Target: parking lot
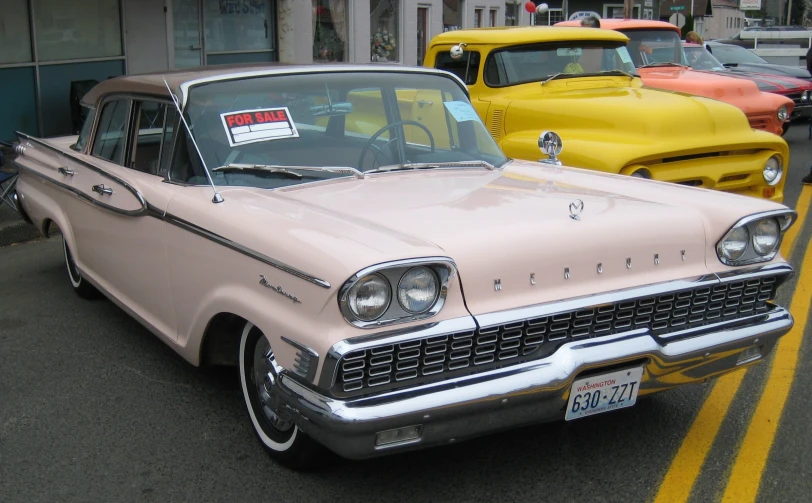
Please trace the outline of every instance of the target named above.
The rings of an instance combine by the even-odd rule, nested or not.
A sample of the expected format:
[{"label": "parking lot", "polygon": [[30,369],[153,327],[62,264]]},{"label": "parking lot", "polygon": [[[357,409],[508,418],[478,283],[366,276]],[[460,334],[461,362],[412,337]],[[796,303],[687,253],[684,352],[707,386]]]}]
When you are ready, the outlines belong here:
[{"label": "parking lot", "polygon": [[[777,302],[790,308],[797,322],[769,361],[711,382],[653,396],[628,409],[576,421],[538,425],[441,448],[361,462],[333,459],[324,469],[306,474],[289,471],[270,460],[253,436],[234,369],[194,369],[111,301],[82,301],[69,290],[60,239],[30,241],[0,248],[0,502],[69,501],[522,501],[693,501],[805,501],[812,487],[812,414],[812,364],[809,359],[812,333],[808,319],[812,286],[812,220],[808,217],[796,225],[781,247],[796,269],[795,277],[781,291]],[[787,137],[792,153],[784,202],[805,216],[812,199],[812,187],[800,185],[812,159],[812,146],[805,123],[790,130]]]}]

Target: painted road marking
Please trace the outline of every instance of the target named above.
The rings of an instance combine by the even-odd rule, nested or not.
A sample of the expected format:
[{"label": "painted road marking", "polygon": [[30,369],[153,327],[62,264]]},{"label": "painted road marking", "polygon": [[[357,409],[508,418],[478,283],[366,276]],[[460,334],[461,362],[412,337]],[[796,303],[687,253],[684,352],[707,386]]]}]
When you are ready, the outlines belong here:
[{"label": "painted road marking", "polygon": [[800,350],[812,300],[812,247],[808,247],[800,267],[800,272],[790,309],[795,319],[795,324],[788,334],[780,339],[767,382],[735,461],[722,501],[739,503],[755,501],[766,464],[795,374]]},{"label": "painted road marking", "polygon": [[[733,398],[736,394],[746,373],[746,368],[719,378],[687,433],[663,480],[653,503],[666,503],[687,501],[704,462],[730,406]],[[781,247],[781,255],[787,259],[791,256],[799,231],[804,227],[812,196],[812,187],[805,186],[800,194],[796,207],[798,219],[785,235]],[[796,317],[796,327],[798,322]]]}]

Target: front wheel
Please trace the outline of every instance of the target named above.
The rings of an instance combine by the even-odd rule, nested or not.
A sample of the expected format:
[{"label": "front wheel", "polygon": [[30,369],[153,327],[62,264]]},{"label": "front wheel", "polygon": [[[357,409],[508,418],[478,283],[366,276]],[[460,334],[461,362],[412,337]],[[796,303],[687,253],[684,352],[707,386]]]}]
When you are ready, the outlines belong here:
[{"label": "front wheel", "polygon": [[241,386],[248,413],[255,433],[270,456],[287,467],[300,470],[317,467],[325,457],[326,453],[322,447],[306,435],[292,422],[286,420],[277,413],[278,403],[275,399],[278,369],[268,340],[258,328],[249,322],[245,326],[241,335],[239,363]]}]

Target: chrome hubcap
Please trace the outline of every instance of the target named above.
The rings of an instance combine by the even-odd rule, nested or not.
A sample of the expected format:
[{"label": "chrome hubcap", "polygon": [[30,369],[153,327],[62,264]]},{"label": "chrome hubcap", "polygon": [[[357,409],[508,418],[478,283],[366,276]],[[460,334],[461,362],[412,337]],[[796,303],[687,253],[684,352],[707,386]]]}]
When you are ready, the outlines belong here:
[{"label": "chrome hubcap", "polygon": [[278,405],[275,399],[276,373],[275,375],[276,366],[272,351],[265,337],[261,337],[257,343],[254,351],[252,379],[264,414],[266,418],[274,428],[282,432],[290,430],[293,426],[292,422],[281,419],[277,413]]}]

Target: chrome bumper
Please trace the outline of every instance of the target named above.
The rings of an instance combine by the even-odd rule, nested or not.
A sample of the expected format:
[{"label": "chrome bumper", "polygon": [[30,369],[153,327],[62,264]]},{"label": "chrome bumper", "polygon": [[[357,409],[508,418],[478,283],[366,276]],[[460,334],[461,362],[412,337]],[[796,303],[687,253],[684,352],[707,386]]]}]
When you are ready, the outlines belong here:
[{"label": "chrome bumper", "polygon": [[[780,337],[792,328],[793,320],[787,309],[776,308],[746,326],[730,327],[678,341],[659,341],[646,330],[572,342],[563,346],[548,358],[410,389],[386,393],[373,397],[338,400],[319,394],[284,373],[280,375],[279,397],[283,409],[301,430],[339,455],[352,459],[360,459],[451,443],[494,432],[530,424],[563,419],[572,382],[583,372],[611,366],[644,366],[640,396],[718,376],[754,361],[737,362],[742,351],[755,345],[762,348],[760,361],[769,354]],[[410,426],[420,426],[421,436],[409,442],[379,446],[375,445],[378,432]]]}]

